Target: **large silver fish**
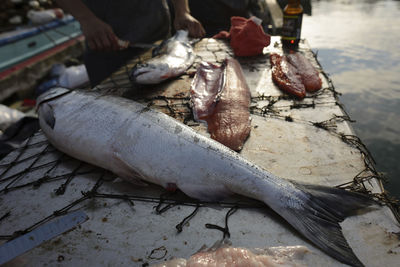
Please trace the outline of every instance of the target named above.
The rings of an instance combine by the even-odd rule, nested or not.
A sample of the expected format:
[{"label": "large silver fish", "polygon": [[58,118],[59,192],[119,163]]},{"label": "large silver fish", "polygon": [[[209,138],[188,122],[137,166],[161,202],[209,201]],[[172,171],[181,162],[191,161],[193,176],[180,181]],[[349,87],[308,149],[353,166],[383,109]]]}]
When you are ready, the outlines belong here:
[{"label": "large silver fish", "polygon": [[136,102],[116,96],[103,96],[98,93],[83,91],[71,91],[61,88],[56,88],[40,96],[38,100],[38,114],[41,127],[51,143],[60,150],[78,159],[110,170],[121,177],[134,182],[139,178],[165,187],[175,186],[191,197],[202,200],[213,201],[221,200],[227,195],[235,193],[262,201],[279,214],[296,229],[326,253],[344,263],[356,266],[362,266],[343,236],[339,222],[358,209],[371,205],[373,201],[363,195],[325,186],[299,184],[280,178],[244,159],[240,155],[217,142],[197,133],[189,127],[162,113],[154,111]]},{"label": "large silver fish", "polygon": [[130,81],[140,84],[157,84],[165,80],[181,75],[193,64],[195,57],[193,50],[188,37],[188,32],[184,30],[178,30],[174,36],[164,42],[157,48],[154,51],[155,56],[146,62],[138,64],[133,68],[130,74]]}]

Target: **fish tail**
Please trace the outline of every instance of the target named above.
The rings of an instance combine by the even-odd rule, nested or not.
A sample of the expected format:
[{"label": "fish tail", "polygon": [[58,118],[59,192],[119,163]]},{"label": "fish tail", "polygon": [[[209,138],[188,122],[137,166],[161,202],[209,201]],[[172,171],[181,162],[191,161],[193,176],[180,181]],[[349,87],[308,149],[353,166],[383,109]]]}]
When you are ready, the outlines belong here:
[{"label": "fish tail", "polygon": [[297,197],[296,201],[296,205],[287,205],[290,207],[285,207],[281,215],[295,228],[327,254],[343,263],[353,266],[364,266],[362,262],[356,256],[344,237],[339,223],[343,221],[346,217],[352,215],[358,210],[369,206],[375,203],[369,196],[336,188],[314,185],[308,185],[295,183],[295,187],[305,193]]}]

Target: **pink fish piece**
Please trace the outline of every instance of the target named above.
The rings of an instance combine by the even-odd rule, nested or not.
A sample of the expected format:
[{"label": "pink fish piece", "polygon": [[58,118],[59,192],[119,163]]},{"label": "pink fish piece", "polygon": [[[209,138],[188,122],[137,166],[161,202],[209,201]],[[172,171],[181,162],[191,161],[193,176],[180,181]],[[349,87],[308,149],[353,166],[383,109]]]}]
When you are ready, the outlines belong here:
[{"label": "pink fish piece", "polygon": [[219,95],[223,89],[225,65],[218,66],[212,63],[202,62],[197,68],[196,74],[192,82],[191,89],[191,98],[193,110],[194,117],[196,121],[203,120],[210,115],[213,111],[217,102]]},{"label": "pink fish piece", "polygon": [[322,86],[322,81],[319,76],[318,72],[307,58],[303,55],[301,53],[295,52],[296,53],[291,53],[286,56],[289,63],[293,65],[296,68],[297,72],[300,76],[303,84],[304,84],[306,91],[310,92],[314,92],[319,90]]}]

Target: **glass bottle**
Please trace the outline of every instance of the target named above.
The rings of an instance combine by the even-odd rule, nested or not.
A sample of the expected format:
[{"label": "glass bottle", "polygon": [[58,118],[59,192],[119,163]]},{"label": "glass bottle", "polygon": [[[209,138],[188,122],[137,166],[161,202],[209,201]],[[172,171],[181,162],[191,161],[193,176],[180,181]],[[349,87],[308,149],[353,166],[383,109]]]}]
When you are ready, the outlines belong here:
[{"label": "glass bottle", "polygon": [[283,11],[283,25],[281,33],[281,41],[283,46],[287,48],[296,48],[300,40],[303,11],[303,8],[300,3],[300,0],[289,0]]}]

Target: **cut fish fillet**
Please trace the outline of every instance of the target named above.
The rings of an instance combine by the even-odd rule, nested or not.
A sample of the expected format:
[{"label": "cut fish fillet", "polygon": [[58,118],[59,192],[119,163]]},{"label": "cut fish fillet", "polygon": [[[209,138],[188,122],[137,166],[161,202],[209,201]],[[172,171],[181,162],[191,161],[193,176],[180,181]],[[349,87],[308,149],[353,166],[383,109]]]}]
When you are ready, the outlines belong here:
[{"label": "cut fish fillet", "polygon": [[322,86],[322,81],[319,76],[318,72],[311,63],[305,56],[300,53],[295,52],[297,53],[291,53],[286,56],[289,63],[293,65],[296,69],[299,76],[300,75],[303,84],[304,84],[306,91],[310,92],[314,92],[319,90]]},{"label": "cut fish fillet", "polygon": [[191,99],[193,107],[193,112],[195,120],[203,120],[207,117],[213,112],[218,99],[218,95],[222,92],[224,81],[224,76],[225,64],[218,66],[211,63],[203,62],[198,66],[197,71],[192,83],[191,88]]},{"label": "cut fish fillet", "polygon": [[193,255],[187,260],[181,258],[154,265],[151,267],[217,267],[221,266],[238,267],[250,266],[253,267],[276,267],[280,266],[293,267],[302,267],[307,265],[304,264],[304,256],[310,252],[306,247],[300,246],[292,246],[290,247],[283,247],[269,248],[262,250],[260,249],[250,250],[246,248],[224,247],[209,251],[205,251],[199,252]]},{"label": "cut fish fillet", "polygon": [[213,139],[236,151],[241,150],[250,133],[251,127],[251,122],[249,108],[251,99],[250,92],[241,68],[239,62],[232,58],[228,58],[222,66],[218,67],[212,64],[206,63],[201,64],[198,69],[192,85],[191,92],[194,116],[196,120],[203,120],[207,122],[209,132]]},{"label": "cut fish fillet", "polygon": [[283,91],[300,99],[304,98],[306,94],[305,86],[302,82],[301,76],[297,73],[297,69],[292,65],[287,60],[286,56],[281,56],[274,53],[270,55],[270,60],[272,67],[272,79],[275,84]]}]

